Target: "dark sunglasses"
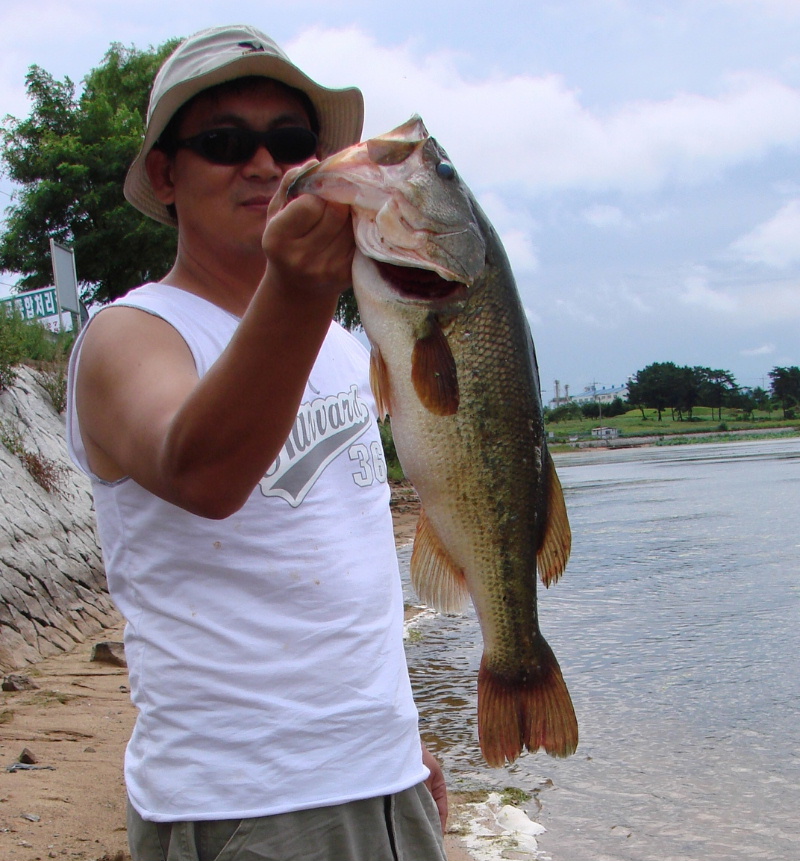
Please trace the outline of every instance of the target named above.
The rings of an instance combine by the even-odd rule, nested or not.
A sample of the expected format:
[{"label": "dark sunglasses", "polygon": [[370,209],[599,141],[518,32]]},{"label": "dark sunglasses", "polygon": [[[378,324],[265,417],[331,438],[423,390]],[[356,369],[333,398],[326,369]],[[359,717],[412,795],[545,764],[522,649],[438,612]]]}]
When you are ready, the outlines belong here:
[{"label": "dark sunglasses", "polygon": [[261,146],[265,147],[276,162],[293,165],[302,163],[316,154],[318,141],[317,137],[311,130],[301,127],[283,127],[264,132],[235,127],[227,127],[208,130],[176,142],[174,147],[190,149],[211,163],[222,165],[237,165],[249,162]]}]

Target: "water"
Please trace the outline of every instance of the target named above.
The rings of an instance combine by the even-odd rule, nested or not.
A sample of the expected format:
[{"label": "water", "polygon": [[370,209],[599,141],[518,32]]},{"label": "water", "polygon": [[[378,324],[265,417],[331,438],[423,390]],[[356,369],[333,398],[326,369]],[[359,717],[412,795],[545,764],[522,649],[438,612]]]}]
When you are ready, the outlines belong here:
[{"label": "water", "polygon": [[476,617],[422,617],[419,637],[408,644],[408,657],[426,739],[443,763],[452,789],[519,787],[533,794],[526,810],[548,830],[538,841],[542,855],[556,861],[728,861],[734,859],[800,860],[800,548],[800,439],[779,440],[578,453],[556,457],[573,529],[573,553],[564,578],[548,591],[540,589],[541,627],[559,659],[575,705],[582,735],[577,754],[565,761],[529,754],[507,769],[488,769],[478,753],[476,729],[476,674],[482,651]]}]

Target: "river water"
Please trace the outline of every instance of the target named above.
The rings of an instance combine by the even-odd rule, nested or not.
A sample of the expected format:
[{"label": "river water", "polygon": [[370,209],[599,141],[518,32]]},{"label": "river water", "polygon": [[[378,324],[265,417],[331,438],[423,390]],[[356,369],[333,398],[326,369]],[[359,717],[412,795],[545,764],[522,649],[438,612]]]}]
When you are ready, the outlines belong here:
[{"label": "river water", "polygon": [[[489,769],[479,756],[476,728],[476,680],[481,651],[480,632],[473,611],[461,617],[422,614],[408,646],[408,659],[426,740],[443,763],[452,790],[520,788],[533,796],[524,809],[548,831],[538,839],[541,857],[559,861],[757,861],[798,861],[800,854],[800,439],[579,452],[555,457],[573,528],[573,552],[561,582],[539,593],[541,628],[559,659],[578,716],[581,738],[576,755],[559,761],[540,753],[525,756],[506,769]],[[410,552],[406,547],[400,557],[406,571]]]}]

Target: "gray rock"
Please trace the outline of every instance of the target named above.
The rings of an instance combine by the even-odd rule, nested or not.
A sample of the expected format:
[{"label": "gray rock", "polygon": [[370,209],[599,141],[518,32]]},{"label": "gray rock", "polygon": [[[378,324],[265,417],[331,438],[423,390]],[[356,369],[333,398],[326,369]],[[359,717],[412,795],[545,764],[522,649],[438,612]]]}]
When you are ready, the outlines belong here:
[{"label": "gray rock", "polygon": [[3,679],[2,686],[2,690],[11,692],[20,691],[36,690],[40,687],[27,676],[19,674],[10,674]]},{"label": "gray rock", "polygon": [[126,657],[124,651],[124,646],[123,642],[106,641],[97,643],[93,647],[90,659],[92,661],[99,662],[122,667],[127,667]]},{"label": "gray rock", "polygon": [[24,448],[46,459],[59,472],[58,490],[49,493],[35,481],[17,456],[0,443],[0,672],[7,673],[69,649],[121,621],[108,594],[103,565],[97,539],[90,481],[73,466],[67,451],[64,416],[58,415],[31,369],[21,365],[15,385],[0,393],[0,423],[21,433]]}]

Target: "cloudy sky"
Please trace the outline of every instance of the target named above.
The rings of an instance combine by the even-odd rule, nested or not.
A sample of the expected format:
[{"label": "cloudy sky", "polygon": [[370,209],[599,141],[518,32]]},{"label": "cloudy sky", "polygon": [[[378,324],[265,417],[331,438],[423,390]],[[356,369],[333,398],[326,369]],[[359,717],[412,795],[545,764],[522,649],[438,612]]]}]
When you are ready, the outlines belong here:
[{"label": "cloudy sky", "polygon": [[[417,111],[446,150],[504,238],[536,342],[545,397],[552,397],[555,378],[577,393],[588,384],[617,385],[650,362],[665,361],[731,370],[742,386],[769,386],[768,371],[776,365],[800,365],[800,0],[495,0],[491,2],[332,0],[280,2],[238,0],[0,0],[0,113],[27,116],[24,75],[31,63],[78,82],[100,60],[111,41],[145,47],[216,24],[248,22],[268,32],[314,77],[328,85],[358,84],[366,96],[366,136],[389,130]],[[0,179],[0,205],[9,203],[10,183]]]}]

